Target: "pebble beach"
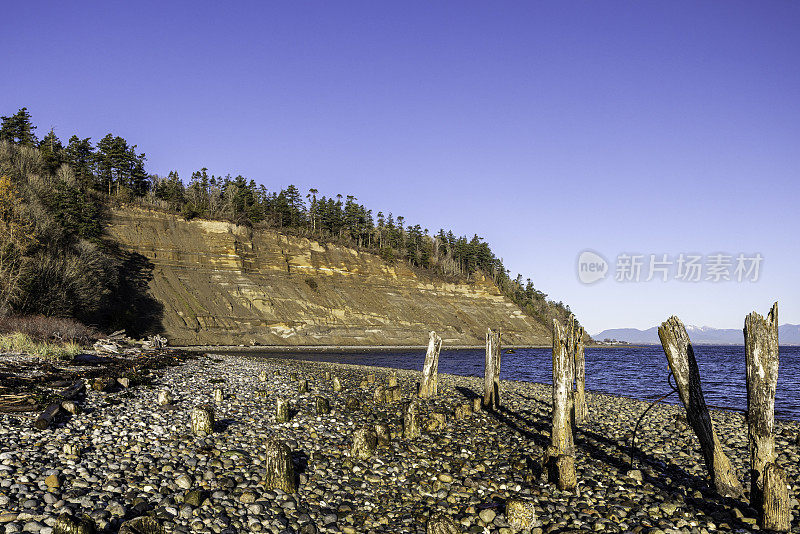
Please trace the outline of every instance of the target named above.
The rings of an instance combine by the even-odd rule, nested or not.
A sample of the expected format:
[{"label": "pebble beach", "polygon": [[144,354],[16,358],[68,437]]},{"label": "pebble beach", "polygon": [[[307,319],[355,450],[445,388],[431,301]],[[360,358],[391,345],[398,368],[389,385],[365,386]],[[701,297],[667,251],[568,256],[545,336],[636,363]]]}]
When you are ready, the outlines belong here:
[{"label": "pebble beach", "polygon": [[[439,394],[433,399],[418,401],[422,434],[413,440],[402,436],[405,405],[416,397],[419,372],[321,362],[209,354],[159,371],[150,384],[107,392],[88,390],[79,414],[64,418],[45,431],[34,430],[29,416],[0,413],[0,533],[29,532],[51,534],[60,515],[90,516],[99,532],[117,532],[125,521],[148,514],[168,533],[425,533],[430,519],[444,513],[461,532],[501,534],[571,532],[700,533],[757,531],[755,511],[744,501],[722,498],[709,486],[696,437],[686,423],[682,407],[658,403],[639,426],[631,465],[631,433],[649,403],[588,391],[589,418],[575,433],[578,490],[562,492],[548,482],[539,462],[549,442],[551,386],[526,382],[501,381],[499,411],[473,411],[473,399],[483,392],[483,378],[439,375]],[[711,411],[715,429],[745,488],[749,487],[746,425],[742,413]],[[798,509],[800,459],[798,422],[776,422],[778,460],[791,487],[792,531],[800,532]],[[292,494],[266,487],[264,442],[268,437],[283,441],[291,450],[298,490]],[[355,431],[386,424],[390,442],[379,444],[367,459],[351,454]],[[196,436],[190,429],[190,412],[201,403],[214,405],[215,432]],[[523,526],[506,516],[506,503],[520,500],[535,513]],[[276,423],[277,398],[289,400],[290,421]],[[400,386],[398,399],[374,394],[392,380]],[[162,406],[156,401],[160,390],[172,393],[172,403]],[[328,400],[330,413],[318,413],[317,397]],[[214,389],[222,390],[223,400],[214,402]],[[301,381],[307,381],[307,392],[299,393]],[[334,376],[343,386],[334,392]],[[78,447],[65,453],[65,444]]]}]

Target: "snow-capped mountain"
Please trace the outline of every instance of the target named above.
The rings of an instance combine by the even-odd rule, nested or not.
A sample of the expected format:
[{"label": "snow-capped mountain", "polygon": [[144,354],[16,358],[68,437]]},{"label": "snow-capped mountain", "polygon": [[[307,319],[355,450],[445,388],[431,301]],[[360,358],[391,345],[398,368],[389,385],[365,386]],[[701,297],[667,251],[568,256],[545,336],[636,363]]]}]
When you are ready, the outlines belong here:
[{"label": "snow-capped mountain", "polygon": [[[686,329],[692,342],[696,344],[718,344],[723,345],[730,344],[739,345],[743,344],[743,333],[741,329],[718,329],[714,327],[687,325]],[[656,326],[645,330],[631,328],[609,329],[592,335],[593,339],[600,341],[610,339],[635,344],[660,344]],[[779,344],[784,345],[800,345],[800,325],[784,324],[779,327]]]}]

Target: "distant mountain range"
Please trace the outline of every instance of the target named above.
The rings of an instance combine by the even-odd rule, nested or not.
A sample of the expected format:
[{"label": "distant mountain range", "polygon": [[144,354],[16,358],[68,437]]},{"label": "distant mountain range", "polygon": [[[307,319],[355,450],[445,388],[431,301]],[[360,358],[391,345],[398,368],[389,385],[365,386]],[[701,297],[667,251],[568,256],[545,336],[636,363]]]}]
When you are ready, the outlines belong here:
[{"label": "distant mountain range", "polygon": [[[697,344],[744,345],[743,329],[718,329],[706,326],[700,327],[687,325],[686,328],[692,343]],[[592,335],[593,339],[599,341],[610,339],[635,344],[660,344],[656,326],[645,330],[631,328],[609,329]],[[779,327],[779,344],[784,345],[800,345],[800,325],[784,324]]]}]

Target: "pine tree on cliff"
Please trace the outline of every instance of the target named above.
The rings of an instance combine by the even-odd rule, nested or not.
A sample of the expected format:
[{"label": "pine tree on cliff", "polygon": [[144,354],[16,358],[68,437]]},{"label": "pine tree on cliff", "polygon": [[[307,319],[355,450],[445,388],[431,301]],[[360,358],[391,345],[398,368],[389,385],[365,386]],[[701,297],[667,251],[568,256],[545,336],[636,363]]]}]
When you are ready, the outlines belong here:
[{"label": "pine tree on cliff", "polygon": [[37,139],[33,132],[37,127],[32,124],[30,115],[24,106],[16,113],[9,117],[0,117],[2,124],[0,127],[0,141],[7,141],[24,146],[33,147],[37,146]]}]

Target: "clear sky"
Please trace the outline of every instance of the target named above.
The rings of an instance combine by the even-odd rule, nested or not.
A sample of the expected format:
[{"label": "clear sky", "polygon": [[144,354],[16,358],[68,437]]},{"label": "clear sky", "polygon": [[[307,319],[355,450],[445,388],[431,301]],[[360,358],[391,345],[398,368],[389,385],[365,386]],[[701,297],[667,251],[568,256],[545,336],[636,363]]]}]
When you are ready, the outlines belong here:
[{"label": "clear sky", "polygon": [[[274,189],[293,183],[304,190],[314,186],[325,194],[352,194],[375,211],[390,211],[424,227],[484,237],[512,271],[531,277],[538,288],[570,305],[591,333],[611,327],[650,327],[677,313],[686,323],[734,328],[754,309],[765,314],[774,300],[780,300],[780,322],[800,323],[800,217],[797,211],[800,145],[800,3],[787,1],[745,2],[403,2],[12,2],[4,5],[0,26],[0,115],[28,106],[41,136],[52,126],[63,141],[74,133],[97,140],[108,132],[123,136],[148,154],[148,171],[163,174],[176,169],[184,179],[204,165],[214,174],[241,174]],[[619,253],[652,254],[762,254],[758,282],[617,282],[612,278]],[[611,262],[609,278],[589,286],[578,281],[576,259],[583,249],[597,250]]]}]

